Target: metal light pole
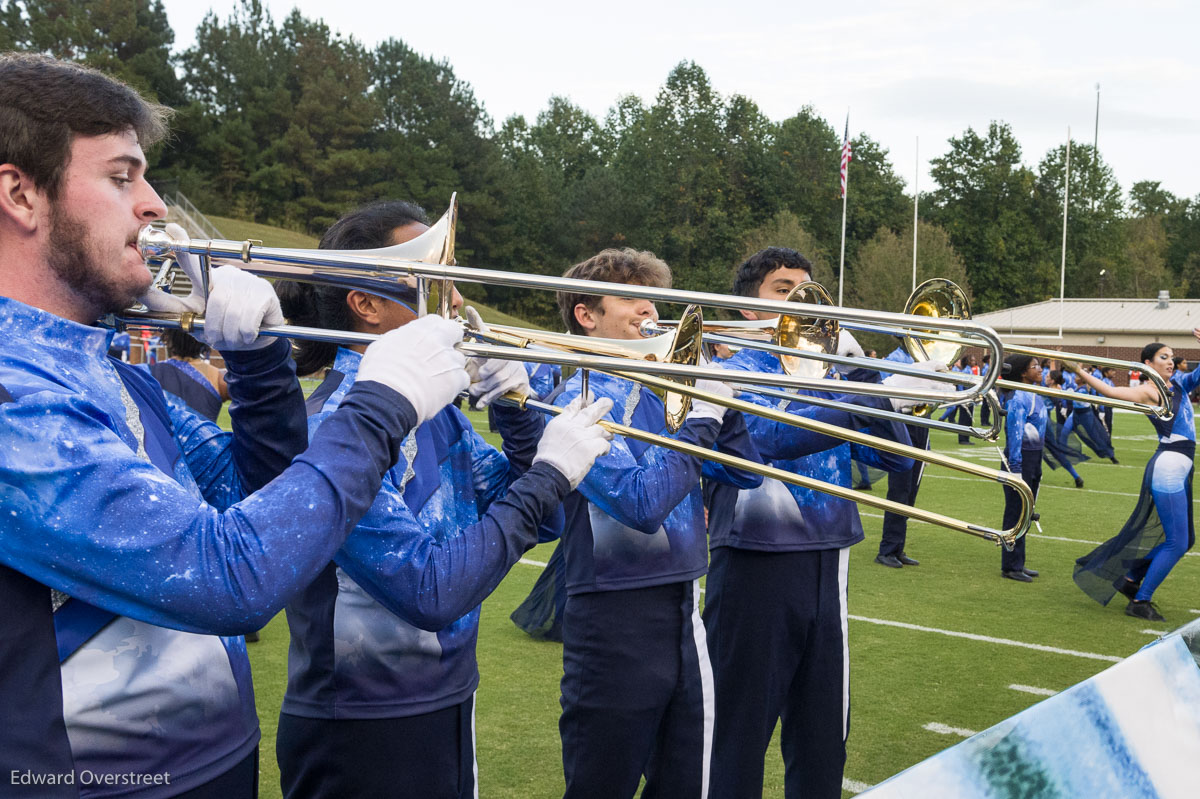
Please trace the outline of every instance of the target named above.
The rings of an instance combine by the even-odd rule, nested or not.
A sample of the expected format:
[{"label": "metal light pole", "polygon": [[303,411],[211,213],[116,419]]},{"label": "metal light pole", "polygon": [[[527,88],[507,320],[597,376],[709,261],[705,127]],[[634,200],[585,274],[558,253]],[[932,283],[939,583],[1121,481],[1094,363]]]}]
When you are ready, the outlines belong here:
[{"label": "metal light pole", "polygon": [[1095,209],[1096,181],[1096,175],[1098,164],[1098,126],[1100,95],[1100,84],[1097,82],[1095,86],[1096,92],[1096,102],[1094,132],[1092,172],[1091,179],[1091,210],[1093,214]]}]

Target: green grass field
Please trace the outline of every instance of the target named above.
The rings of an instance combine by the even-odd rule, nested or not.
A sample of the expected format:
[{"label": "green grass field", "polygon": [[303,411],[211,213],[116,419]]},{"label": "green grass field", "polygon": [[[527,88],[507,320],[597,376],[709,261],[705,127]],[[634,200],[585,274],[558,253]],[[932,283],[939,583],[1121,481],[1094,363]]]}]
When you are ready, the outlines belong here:
[{"label": "green grass field", "polygon": [[[959,734],[928,731],[926,725],[980,731],[1041,700],[1042,696],[1010,688],[1013,684],[1057,692],[1093,675],[1167,631],[1200,615],[1200,569],[1190,552],[1157,592],[1156,601],[1170,623],[1154,625],[1122,615],[1123,601],[1102,609],[1078,590],[1070,580],[1073,560],[1119,529],[1135,503],[1144,464],[1155,447],[1149,423],[1139,416],[1117,413],[1115,423],[1118,464],[1088,462],[1079,467],[1087,488],[1077,490],[1064,472],[1046,470],[1039,504],[1043,530],[1030,532],[1027,563],[1042,574],[1032,585],[1000,579],[999,549],[980,539],[923,524],[911,524],[907,549],[923,565],[894,571],[873,563],[882,519],[872,508],[861,506],[867,540],[851,549],[850,644],[852,671],[852,716],[846,777],[848,786],[860,791],[963,739]],[[530,589],[552,547],[546,544],[528,553],[484,605],[479,643],[480,683],[476,723],[481,797],[553,797],[563,790],[557,726],[561,646],[531,640],[507,619]],[[263,632],[261,642],[250,646],[262,727],[262,796],[279,796],[273,734],[286,678],[287,627],[281,615]],[[999,486],[931,468],[922,486],[919,506],[999,527],[1003,499]],[[951,435],[934,433],[935,449],[994,466],[999,456],[990,445],[959,447]],[[781,757],[775,744],[767,757],[765,797],[783,796]],[[883,496],[882,483],[872,493]]]}]

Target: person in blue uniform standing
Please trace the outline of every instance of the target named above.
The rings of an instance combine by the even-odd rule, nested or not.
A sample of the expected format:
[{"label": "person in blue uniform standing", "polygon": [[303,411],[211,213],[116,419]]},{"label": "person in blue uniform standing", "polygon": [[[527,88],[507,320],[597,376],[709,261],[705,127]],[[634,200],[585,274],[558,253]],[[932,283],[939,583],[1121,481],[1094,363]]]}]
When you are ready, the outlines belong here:
[{"label": "person in blue uniform standing", "polygon": [[[905,566],[920,566],[919,561],[909,556],[906,551],[907,527],[908,517],[885,510],[878,554],[875,559],[877,563],[892,568],[901,568]],[[909,505],[915,504],[925,464],[915,461],[910,469],[892,472],[887,475],[887,499]],[[911,445],[919,449],[929,449],[929,428],[919,425],[906,425]],[[912,364],[913,360],[904,347],[897,347],[885,360]]]},{"label": "person in blue uniform standing", "polygon": [[[560,730],[567,797],[632,798],[644,775],[647,796],[708,797],[709,764],[712,751],[712,676],[699,609],[699,579],[707,570],[707,544],[700,477],[753,486],[761,480],[757,475],[728,471],[696,457],[619,436],[566,501],[563,540],[568,595],[564,615]],[[639,324],[658,318],[653,302],[560,291],[557,300],[565,325],[572,334],[611,339],[641,339]],[[588,378],[593,402],[611,402],[608,419],[655,434],[667,434],[663,402],[653,392],[623,378],[594,373]],[[674,438],[705,448],[713,447],[758,462],[740,415],[697,399]],[[609,249],[567,270],[566,278],[667,287],[672,277],[666,264],[649,252]],[[552,401],[562,407],[582,396],[582,375],[576,372]],[[696,387],[727,397],[733,394],[724,384],[701,380]]]},{"label": "person in blue uniform standing", "polygon": [[[1069,408],[1073,403],[1057,398],[1044,398],[1044,403],[1048,406],[1046,435],[1044,440],[1043,461],[1053,469],[1062,466],[1074,480],[1075,487],[1084,488],[1084,481],[1075,468],[1075,464],[1090,459],[1079,447],[1074,447],[1068,435],[1064,433],[1064,426],[1069,414]],[[1061,370],[1054,369],[1049,373],[1047,387],[1064,391],[1064,376]]]},{"label": "person in blue uniform standing", "polygon": [[[606,408],[602,402],[584,411],[574,407],[544,426],[542,413],[499,405],[489,409],[504,439],[503,455],[484,441],[461,411],[450,405],[410,433],[370,510],[318,579],[287,606],[291,641],[288,685],[280,717],[277,748],[284,797],[408,797],[434,799],[477,796],[474,730],[475,691],[479,681],[475,652],[481,602],[537,539],[539,524],[561,525],[560,503],[608,444],[606,434],[593,423]],[[416,323],[415,295],[390,299],[339,287],[279,283],[285,311],[294,324],[378,334]],[[321,240],[323,250],[371,249],[403,243],[428,229],[423,211],[410,203],[385,200],[359,209],[340,219]],[[297,360],[304,373],[332,366],[309,400],[311,430],[316,436],[357,381],[364,349],[303,342]],[[509,391],[528,396],[529,384],[521,361],[489,360],[471,365],[478,378],[470,392],[482,407]],[[456,312],[463,299],[455,292],[451,305]]]},{"label": "person in blue uniform standing", "polygon": [[[704,615],[716,684],[716,723],[711,794],[722,797],[761,797],[765,755],[776,723],[780,722],[786,796],[840,797],[849,719],[849,668],[846,632],[849,547],[864,538],[855,503],[767,478],[758,488],[717,490],[710,501],[711,560]],[[849,487],[852,457],[887,471],[909,470],[913,461],[745,413],[746,424],[764,462],[787,471]],[[783,299],[798,283],[811,279],[811,263],[792,249],[772,247],[755,254],[737,269],[733,294],[766,299]],[[904,424],[790,401],[787,412],[878,435],[909,445]],[[782,373],[782,365],[775,355],[747,346],[722,365],[725,369]],[[833,380],[822,396],[899,411],[907,401],[834,394],[839,384]],[[896,374],[886,379],[891,386],[930,388],[933,382]],[[746,391],[738,398],[775,408],[779,401]],[[857,368],[846,377],[858,381],[879,381],[879,373]],[[840,354],[863,354],[847,333],[838,344]],[[926,363],[931,370],[945,370],[945,364]],[[751,318],[769,318],[768,314],[744,314]]]},{"label": "person in blue uniform standing", "polygon": [[[1185,374],[1175,370],[1172,348],[1157,342],[1142,348],[1141,361],[1171,384],[1171,420],[1150,417],[1160,444],[1147,463],[1137,506],[1118,534],[1078,560],[1073,579],[1082,590],[1105,606],[1118,591],[1129,599],[1125,614],[1149,621],[1166,621],[1151,600],[1170,571],[1195,542],[1192,514],[1192,480],[1196,438],[1194,416],[1188,395],[1200,385],[1200,369]],[[1078,379],[1104,396],[1153,404],[1159,399],[1150,381],[1128,387],[1111,386],[1077,368]],[[1200,342],[1200,328],[1192,331]]]},{"label": "person in blue uniform standing", "polygon": [[[1002,469],[1022,476],[1036,498],[1042,472],[1042,456],[1047,425],[1047,412],[1041,396],[1017,389],[1011,392],[1005,403],[1005,426],[1006,444]],[[1026,537],[1022,536],[1016,542],[1012,550],[1001,548],[1001,577],[1021,582],[1031,582],[1039,573],[1026,565]],[[1031,385],[1041,384],[1042,374],[1038,359],[1024,355],[1012,355],[1005,359],[1005,378]],[[1019,494],[1005,486],[1004,530],[1011,528],[1019,520],[1021,507]]]},{"label": "person in blue uniform standing", "polygon": [[[243,632],[258,628],[319,573],[370,504],[408,429],[431,415],[468,384],[457,329],[438,320],[379,342],[365,355],[361,380],[320,436],[306,442],[303,401],[286,342],[258,336],[260,325],[283,321],[270,284],[229,266],[212,270],[212,297],[173,298],[149,288],[152,278],[135,244],[141,228],[167,212],[146,178],[144,149],[165,135],[165,110],[97,71],[39,56],[0,55],[0,328],[0,517],[0,700],[5,710],[0,735],[0,773],[68,777],[89,772],[90,779],[5,787],[4,796],[248,799],[256,795],[258,726]],[[179,403],[168,403],[150,373],[107,357],[112,332],[92,325],[99,317],[128,308],[141,295],[146,304],[205,313],[205,342],[221,351],[227,361],[233,433],[226,433]]]}]

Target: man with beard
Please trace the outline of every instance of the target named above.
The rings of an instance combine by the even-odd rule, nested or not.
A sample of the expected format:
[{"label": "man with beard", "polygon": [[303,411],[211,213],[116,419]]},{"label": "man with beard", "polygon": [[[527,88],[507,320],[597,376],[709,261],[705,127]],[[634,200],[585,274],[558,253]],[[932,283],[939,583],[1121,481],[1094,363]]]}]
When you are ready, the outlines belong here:
[{"label": "man with beard", "polygon": [[[163,138],[167,111],[99,72],[38,56],[0,55],[0,330],[0,575],[0,702],[5,708],[0,744],[0,795],[49,797],[249,797],[256,796],[258,727],[242,632],[257,629],[320,572],[370,505],[408,430],[431,417],[469,383],[454,324],[432,317],[384,337],[365,352],[357,383],[306,450],[305,411],[286,342],[258,336],[260,325],[283,321],[270,284],[228,266],[211,272],[212,297],[189,297],[187,309],[205,312],[205,343],[220,349],[228,364],[233,434],[165,399],[150,374],[106,357],[112,332],[91,325],[103,314],[124,309],[152,283],[136,244],[139,229],[166,213],[146,179],[143,149]],[[183,302],[152,291],[144,300],[160,308]]]}]

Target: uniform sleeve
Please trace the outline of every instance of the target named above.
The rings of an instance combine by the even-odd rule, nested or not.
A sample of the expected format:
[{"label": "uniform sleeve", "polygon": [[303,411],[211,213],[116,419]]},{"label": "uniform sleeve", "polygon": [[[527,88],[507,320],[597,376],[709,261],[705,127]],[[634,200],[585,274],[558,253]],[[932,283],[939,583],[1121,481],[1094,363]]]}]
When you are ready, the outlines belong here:
[{"label": "uniform sleeve", "polygon": [[[577,490],[605,513],[626,526],[650,534],[657,532],[671,511],[699,484],[701,465],[699,458],[652,445],[635,457],[623,436],[615,436],[609,452],[597,459]],[[673,438],[707,449],[715,442],[720,426],[716,419],[693,418],[686,421]],[[564,406],[572,399],[571,392],[564,392],[555,399],[555,405]],[[615,410],[620,404],[615,402],[607,417],[611,422],[619,422]]]},{"label": "uniform sleeve", "polygon": [[[762,461],[749,435],[743,414],[738,412],[726,412],[714,448],[719,451],[760,465]],[[702,477],[708,480],[713,480],[733,486],[740,489],[749,489],[758,487],[764,479],[761,475],[740,469],[729,468],[721,464],[706,460],[702,463]]]},{"label": "uniform sleeve", "polygon": [[555,468],[537,463],[511,485],[503,496],[492,503],[479,521],[462,529],[428,530],[412,515],[394,481],[388,476],[369,511],[333,560],[377,601],[411,624],[429,631],[438,631],[479,605],[497,586],[520,556],[538,542],[538,525],[558,507],[570,491],[569,483]]},{"label": "uniform sleeve", "polygon": [[0,544],[0,562],[42,583],[110,611],[155,624],[194,632],[237,634],[261,626],[326,565],[374,499],[385,471],[396,461],[403,436],[417,422],[414,409],[401,395],[376,383],[362,382],[352,389],[309,446],[281,475],[257,492],[221,511],[135,454],[115,432],[106,413],[83,396],[45,390],[32,392],[0,407],[0,511],[9,514]]},{"label": "uniform sleeve", "polygon": [[532,464],[545,424],[544,415],[531,409],[526,410],[498,404],[489,410],[489,417],[502,438],[503,453],[499,452],[478,434],[465,416],[459,416],[468,436],[474,472],[475,491],[479,501],[479,512],[483,513],[494,500],[504,495],[510,484],[526,472]]},{"label": "uniform sleeve", "polygon": [[1015,391],[1008,403],[1006,417],[1006,449],[1005,454],[1010,471],[1020,475],[1022,469],[1022,446],[1025,424],[1028,414],[1027,404]]},{"label": "uniform sleeve", "polygon": [[1176,382],[1181,388],[1185,395],[1191,394],[1200,384],[1200,366],[1190,372],[1186,372],[1181,374],[1177,372],[1174,374],[1180,376],[1174,378],[1173,382]]},{"label": "uniform sleeve", "polygon": [[232,400],[230,414],[233,432],[226,432],[171,395],[164,393],[177,444],[206,501],[219,510],[224,510],[266,484],[286,468],[307,447],[307,423],[302,390],[296,377],[290,355],[290,343],[278,338],[272,345],[259,350],[226,354],[227,380]]}]

